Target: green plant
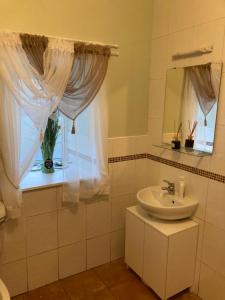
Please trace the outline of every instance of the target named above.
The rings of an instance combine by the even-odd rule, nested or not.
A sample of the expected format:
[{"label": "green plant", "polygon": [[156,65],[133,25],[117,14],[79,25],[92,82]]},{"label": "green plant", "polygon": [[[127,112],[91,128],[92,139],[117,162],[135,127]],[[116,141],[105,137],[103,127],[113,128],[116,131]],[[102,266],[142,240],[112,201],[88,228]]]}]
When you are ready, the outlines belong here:
[{"label": "green plant", "polygon": [[44,173],[52,173],[54,172],[53,161],[53,157],[55,145],[60,131],[60,129],[59,120],[58,115],[55,120],[48,118],[48,121],[46,129],[42,143],[41,147],[42,157],[43,158],[42,171]]}]

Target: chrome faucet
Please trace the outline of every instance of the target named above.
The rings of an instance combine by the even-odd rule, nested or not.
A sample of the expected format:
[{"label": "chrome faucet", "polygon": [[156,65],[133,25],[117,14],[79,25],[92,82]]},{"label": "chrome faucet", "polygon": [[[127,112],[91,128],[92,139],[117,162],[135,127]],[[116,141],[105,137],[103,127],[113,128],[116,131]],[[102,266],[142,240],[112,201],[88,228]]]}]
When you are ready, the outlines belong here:
[{"label": "chrome faucet", "polygon": [[162,180],[168,184],[168,186],[166,187],[162,187],[162,191],[163,190],[169,191],[167,192],[171,195],[175,195],[175,184],[174,183],[167,180]]}]

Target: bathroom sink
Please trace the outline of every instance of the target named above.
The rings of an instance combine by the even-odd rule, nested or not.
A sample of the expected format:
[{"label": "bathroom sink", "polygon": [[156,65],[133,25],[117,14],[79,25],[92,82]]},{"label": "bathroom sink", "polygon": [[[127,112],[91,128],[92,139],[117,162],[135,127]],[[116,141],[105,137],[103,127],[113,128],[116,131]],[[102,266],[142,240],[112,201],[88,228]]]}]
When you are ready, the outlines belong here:
[{"label": "bathroom sink", "polygon": [[0,300],[10,300],[10,296],[8,291],[5,285],[1,279],[0,280]]},{"label": "bathroom sink", "polygon": [[196,210],[199,202],[184,196],[183,200],[176,195],[171,195],[166,192],[162,191],[161,186],[152,186],[143,189],[138,192],[137,195],[138,202],[141,206],[149,214],[155,217],[166,220],[177,220],[187,218],[192,216]]}]

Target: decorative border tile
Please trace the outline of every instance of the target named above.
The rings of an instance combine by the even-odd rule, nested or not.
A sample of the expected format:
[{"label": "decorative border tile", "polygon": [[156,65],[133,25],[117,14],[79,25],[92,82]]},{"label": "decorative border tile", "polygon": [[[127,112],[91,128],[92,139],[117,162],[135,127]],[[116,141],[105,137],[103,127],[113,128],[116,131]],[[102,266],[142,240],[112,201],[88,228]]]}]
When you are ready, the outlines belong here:
[{"label": "decorative border tile", "polygon": [[139,154],[136,154],[124,156],[115,157],[111,157],[108,159],[108,163],[113,163],[125,161],[134,160],[147,158],[147,153],[143,153]]},{"label": "decorative border tile", "polygon": [[159,156],[154,155],[147,153],[143,153],[139,154],[136,154],[124,156],[115,157],[111,157],[108,159],[108,163],[113,163],[125,161],[141,159],[145,159],[146,158],[175,168],[183,170],[190,173],[194,174],[217,181],[223,183],[225,183],[225,176],[215,173],[201,169],[184,164],[171,160],[163,158]]}]

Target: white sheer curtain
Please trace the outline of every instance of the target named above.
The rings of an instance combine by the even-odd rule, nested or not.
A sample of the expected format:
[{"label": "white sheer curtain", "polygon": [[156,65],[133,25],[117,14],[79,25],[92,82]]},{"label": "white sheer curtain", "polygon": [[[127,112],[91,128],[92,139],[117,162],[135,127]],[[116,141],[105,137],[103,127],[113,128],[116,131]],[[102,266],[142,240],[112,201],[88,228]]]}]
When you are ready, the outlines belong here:
[{"label": "white sheer curtain", "polygon": [[65,121],[65,145],[64,158],[66,162],[66,167],[64,170],[65,183],[63,187],[63,199],[64,203],[69,203],[73,204],[81,198],[90,198],[94,195],[109,194],[107,153],[106,141],[107,133],[107,115],[106,94],[105,86],[103,85],[96,97],[86,110],[82,112],[76,120],[76,134],[71,136],[71,129],[72,121],[66,118]]},{"label": "white sheer curtain", "polygon": [[[9,218],[17,218],[20,214],[20,192],[18,188],[21,179],[31,165],[40,146],[41,142],[41,137],[44,133],[48,117],[56,108],[63,95],[71,71],[73,60],[73,43],[55,39],[51,39],[44,55],[44,75],[40,75],[30,64],[24,51],[18,34],[4,32],[0,34],[0,91],[1,89],[0,100],[1,109],[0,112],[0,140],[1,168],[0,181],[1,195],[6,207]],[[24,135],[21,127],[21,118],[25,115],[30,127],[30,140],[29,147],[25,149],[22,147]]]}]

